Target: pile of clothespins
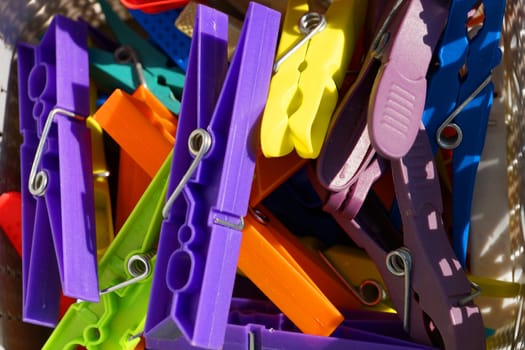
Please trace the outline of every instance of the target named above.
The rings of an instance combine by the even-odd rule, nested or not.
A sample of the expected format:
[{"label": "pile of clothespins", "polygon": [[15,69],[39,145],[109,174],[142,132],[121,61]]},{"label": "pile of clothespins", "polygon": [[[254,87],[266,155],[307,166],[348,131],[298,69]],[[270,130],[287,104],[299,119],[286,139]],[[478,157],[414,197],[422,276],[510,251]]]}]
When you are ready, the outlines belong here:
[{"label": "pile of clothespins", "polygon": [[23,284],[23,318],[27,322],[55,328],[43,349],[404,349],[485,349],[489,335],[476,302],[477,295],[512,297],[521,292],[519,285],[469,275],[468,238],[474,183],[495,89],[490,76],[502,57],[498,46],[506,1],[441,0],[298,0],[249,2],[209,2],[120,0],[129,9],[130,19],[122,20],[105,0],[97,0],[107,25],[96,28],[80,18],[54,17],[38,45],[20,43],[17,49],[21,146],[21,194],[3,198],[22,209],[21,226],[5,229],[22,240]]}]

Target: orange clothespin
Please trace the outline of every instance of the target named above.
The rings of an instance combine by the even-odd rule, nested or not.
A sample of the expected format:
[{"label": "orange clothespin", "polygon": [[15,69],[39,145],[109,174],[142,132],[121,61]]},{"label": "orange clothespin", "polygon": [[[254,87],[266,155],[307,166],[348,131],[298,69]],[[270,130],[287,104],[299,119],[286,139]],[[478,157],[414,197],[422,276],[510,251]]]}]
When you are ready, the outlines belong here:
[{"label": "orange clothespin", "polygon": [[141,84],[131,96],[118,88],[99,109],[93,117],[102,127],[121,147],[119,170],[119,185],[117,198],[116,229],[120,228],[128,216],[152,179],[173,147],[176,128],[176,120],[173,114],[150,92],[145,85]]},{"label": "orange clothespin", "polygon": [[344,286],[335,274],[324,263],[319,257],[307,248],[275,218],[270,215],[264,214],[259,210],[252,210],[246,217],[238,264],[239,269],[280,308],[293,323],[302,331],[309,334],[326,336],[331,334],[344,319],[340,311],[359,308],[360,304],[353,294]]}]

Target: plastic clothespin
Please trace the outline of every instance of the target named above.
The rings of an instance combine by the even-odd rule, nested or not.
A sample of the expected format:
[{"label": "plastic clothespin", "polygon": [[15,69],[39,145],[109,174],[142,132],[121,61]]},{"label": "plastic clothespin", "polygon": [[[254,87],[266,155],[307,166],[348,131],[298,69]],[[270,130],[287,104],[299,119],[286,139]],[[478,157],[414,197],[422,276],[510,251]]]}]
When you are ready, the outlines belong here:
[{"label": "plastic clothespin", "polygon": [[[299,332],[292,326],[287,318],[270,304],[266,302],[234,298],[229,315],[229,323],[226,330],[225,349],[238,350],[252,349],[257,350],[274,350],[299,348],[312,350],[319,349],[387,349],[391,350],[400,349],[434,349],[423,345],[417,344],[402,338],[396,338],[392,333],[398,333],[394,330],[399,328],[398,321],[380,314],[370,315],[374,320],[352,320],[346,321],[336,330],[337,336],[327,337],[303,334]],[[185,339],[180,339],[176,348],[184,350],[201,349],[190,345]]]},{"label": "plastic clothespin", "polygon": [[86,125],[85,118],[89,113],[89,67],[87,49],[87,28],[84,24],[56,15],[38,46],[23,44],[18,45],[20,129],[24,137],[24,142],[21,148],[21,160],[23,224],[23,316],[25,321],[53,327],[57,322],[61,289],[65,295],[84,300],[99,301],[96,257],[93,177],[91,158],[90,132]]},{"label": "plastic clothespin", "polygon": [[[289,0],[279,45],[275,73],[272,79],[268,100],[262,120],[261,129],[261,146],[264,156],[275,157],[286,155],[295,149],[302,158],[317,158],[323,144],[333,112],[339,99],[338,90],[342,83],[356,43],[358,35],[364,22],[366,7],[364,3],[351,0],[334,0],[324,15],[308,11],[308,3],[304,0]],[[299,46],[298,41],[314,34],[305,44]]]},{"label": "plastic clothespin", "polygon": [[0,194],[0,227],[6,235],[13,246],[20,256],[22,256],[22,209],[21,194],[18,192],[8,192]]},{"label": "plastic clothespin", "polygon": [[121,0],[121,3],[125,6],[130,9],[143,11],[143,12],[155,14],[167,11],[184,6],[188,3],[188,0]]},{"label": "plastic clothespin", "polygon": [[[371,187],[387,169],[388,165],[377,153],[390,159],[402,156],[408,149],[412,143],[420,122],[418,112],[422,107],[425,96],[417,87],[423,81],[434,48],[438,41],[442,26],[446,18],[446,10],[443,4],[434,0],[414,0],[407,2],[391,2],[390,10],[381,21],[357,80],[345,96],[335,113],[334,121],[318,161],[317,170],[320,183],[332,192],[327,203],[331,208],[326,209],[340,211],[346,218],[351,219],[357,214]],[[405,56],[418,56],[418,63],[408,72],[418,82],[411,85],[398,69],[399,61]],[[403,46],[407,41],[411,45]]]},{"label": "plastic clothespin", "polygon": [[[493,98],[494,86],[491,82],[492,69],[499,64],[501,57],[499,42],[506,1],[480,2],[473,0],[456,0],[451,2],[447,24],[436,52],[439,65],[429,76],[428,93],[423,119],[435,154],[439,148],[453,149],[453,248],[463,266],[466,264],[468,240],[473,193],[476,173],[484,143],[488,120]],[[484,17],[481,28],[477,27],[469,28],[468,18],[479,9]],[[446,131],[452,131],[452,137],[446,137]]]},{"label": "plastic clothespin", "polygon": [[146,85],[151,92],[173,113],[178,113],[180,109],[180,99],[184,81],[184,73],[169,63],[169,59],[153,45],[139,36],[120,19],[105,0],[98,0],[101,6],[107,22],[111,30],[124,50],[119,50],[111,52],[93,47],[89,48],[89,56],[93,75],[99,87],[112,92],[116,87],[122,89],[129,93],[133,92],[138,84]]},{"label": "plastic clothespin", "polygon": [[340,281],[334,273],[326,267],[320,257],[305,248],[300,241],[296,238],[275,218],[268,214],[264,213],[258,208],[246,216],[238,264],[239,269],[278,307],[283,311],[298,328],[305,333],[310,334],[328,336],[336,329],[343,320],[343,316],[339,310],[355,309],[361,307],[358,297]]},{"label": "plastic clothespin", "polygon": [[94,179],[94,198],[95,218],[96,230],[97,256],[99,260],[107,249],[114,237],[113,219],[111,201],[108,180],[109,172],[107,169],[103,143],[102,130],[100,126],[94,121],[92,117],[88,117],[87,124],[91,131],[92,159]]},{"label": "plastic clothespin", "polygon": [[[107,166],[103,140],[103,132],[101,127],[94,121],[92,117],[87,117],[87,125],[90,129],[91,135],[92,157],[92,163],[94,178],[94,200],[96,233],[97,255],[98,261],[102,257],[114,237],[114,230],[112,210],[108,179],[110,174]],[[91,111],[96,110],[96,88],[91,84],[90,89]]]},{"label": "plastic clothespin", "polygon": [[99,303],[80,302],[71,306],[42,349],[67,349],[80,344],[88,349],[134,349],[140,339],[139,335],[143,330],[151,287],[153,266],[155,262],[154,254],[158,240],[162,218],[162,212],[171,162],[170,154],[130,216],[104,255],[99,266],[99,283],[104,288]]},{"label": "plastic clothespin", "polygon": [[258,141],[256,136],[258,119],[263,110],[267,95],[279,27],[279,13],[256,3],[251,3],[244,22],[240,39],[227,73],[227,16],[206,6],[199,6],[191,49],[182,108],[179,120],[167,201],[165,209],[157,260],[145,333],[148,348],[156,349],[173,344],[181,333],[193,345],[219,349],[224,343],[228,307],[231,299],[242,235],[243,219],[247,212]]},{"label": "plastic clothespin", "polygon": [[173,147],[176,128],[176,119],[168,109],[144,86],[140,85],[132,96],[117,88],[95,114],[94,118],[102,127],[121,147],[120,155],[119,176],[117,198],[116,229],[120,228],[127,218]]},{"label": "plastic clothespin", "polygon": [[[484,349],[485,345],[483,324],[479,309],[471,302],[476,295],[471,292],[471,285],[453,252],[442,224],[441,214],[442,208],[439,181],[425,130],[421,129],[416,138],[414,145],[406,156],[397,161],[393,161],[392,170],[397,198],[402,216],[404,232],[402,236],[395,231],[389,221],[381,215],[369,198],[355,219],[349,220],[336,211],[331,212],[340,224],[360,247],[364,248],[375,263],[383,278],[394,306],[403,321],[404,328],[411,338],[420,343],[438,346],[448,349]],[[470,335],[467,340],[465,333]]]},{"label": "plastic clothespin", "polygon": [[130,13],[141,26],[148,32],[150,39],[162,49],[178,66],[181,70],[186,71],[190,45],[192,39],[177,29],[175,22],[181,13],[181,9],[176,9],[153,14],[149,14],[145,13],[140,10],[129,10]]}]

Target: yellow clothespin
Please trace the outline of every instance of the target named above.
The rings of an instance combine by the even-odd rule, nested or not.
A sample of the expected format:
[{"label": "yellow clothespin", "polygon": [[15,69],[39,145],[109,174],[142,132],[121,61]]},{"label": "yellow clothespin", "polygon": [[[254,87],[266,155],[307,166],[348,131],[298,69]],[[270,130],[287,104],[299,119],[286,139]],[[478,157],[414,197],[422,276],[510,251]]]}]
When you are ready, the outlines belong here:
[{"label": "yellow clothespin", "polygon": [[338,100],[338,89],[342,83],[358,37],[366,16],[366,2],[354,0],[334,0],[323,15],[316,12],[310,12],[306,0],[289,0],[279,45],[274,73],[270,87],[268,101],[263,115],[261,129],[261,145],[263,153],[266,157],[284,156],[295,149],[302,158],[316,158],[320,152],[334,110]]},{"label": "yellow clothespin", "polygon": [[[96,228],[97,256],[99,261],[112,241],[114,237],[112,210],[108,180],[109,174],[105,156],[103,138],[103,131],[99,124],[90,116],[87,119],[87,125],[90,129],[91,133],[92,163],[93,163],[94,187],[95,220]],[[92,83],[90,89],[90,108],[92,112],[96,110],[96,89]]]}]

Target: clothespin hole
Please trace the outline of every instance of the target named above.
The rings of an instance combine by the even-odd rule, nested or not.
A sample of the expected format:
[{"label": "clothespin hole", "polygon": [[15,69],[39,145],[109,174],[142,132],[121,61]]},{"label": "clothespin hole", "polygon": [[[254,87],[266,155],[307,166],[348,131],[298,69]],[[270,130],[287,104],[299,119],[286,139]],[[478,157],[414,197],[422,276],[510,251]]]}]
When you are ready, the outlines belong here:
[{"label": "clothespin hole", "polygon": [[120,63],[125,63],[134,62],[136,57],[133,56],[135,56],[134,51],[130,46],[125,45],[117,48],[114,53],[115,60]]},{"label": "clothespin hole", "polygon": [[384,291],[380,284],[373,280],[365,280],[360,284],[359,288],[359,292],[363,300],[366,304],[371,306],[376,305],[383,300],[384,296]]},{"label": "clothespin hole", "polygon": [[189,284],[190,280],[193,270],[193,261],[192,257],[189,252],[182,250],[176,250],[171,256],[169,260],[167,273],[166,276],[166,281],[169,288],[172,292],[179,292],[186,288]]},{"label": "clothespin hole", "polygon": [[251,208],[250,206],[249,210],[250,212],[254,217],[257,221],[264,225],[268,224],[270,221],[270,220],[260,209],[256,208]]},{"label": "clothespin hole", "polygon": [[468,67],[465,63],[460,69],[458,73],[458,74],[460,81],[465,81],[468,74]]},{"label": "clothespin hole", "polygon": [[40,101],[38,101],[34,104],[32,114],[33,112],[33,117],[38,119],[42,117],[44,113],[44,102]]},{"label": "clothespin hole", "polygon": [[84,337],[88,343],[95,343],[99,341],[101,337],[101,335],[100,331],[98,327],[89,327],[85,329],[84,333]]},{"label": "clothespin hole", "polygon": [[478,34],[483,27],[485,19],[484,8],[483,0],[482,2],[481,0],[476,2],[469,12],[467,14],[466,25],[467,35],[470,40],[474,39]]},{"label": "clothespin hole", "polygon": [[32,68],[28,78],[28,95],[32,100],[36,100],[40,98],[44,93],[48,81],[47,76],[48,74],[46,65],[42,64],[39,64]]},{"label": "clothespin hole", "polygon": [[443,149],[451,150],[457,148],[461,144],[463,135],[460,127],[455,123],[448,123],[437,136],[437,142],[439,146]]}]

